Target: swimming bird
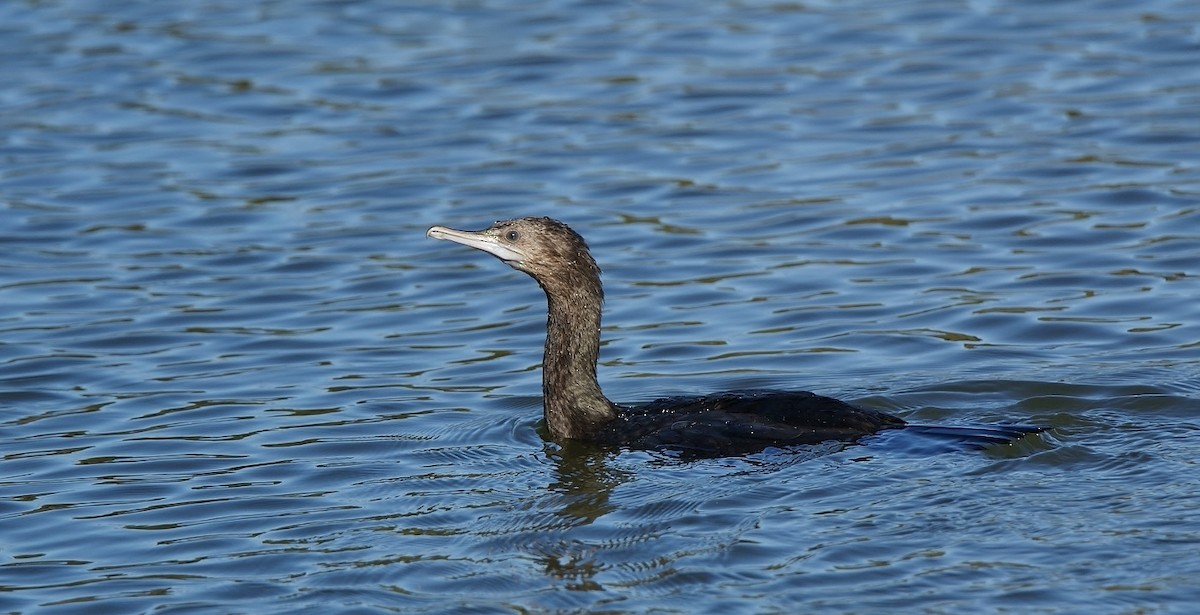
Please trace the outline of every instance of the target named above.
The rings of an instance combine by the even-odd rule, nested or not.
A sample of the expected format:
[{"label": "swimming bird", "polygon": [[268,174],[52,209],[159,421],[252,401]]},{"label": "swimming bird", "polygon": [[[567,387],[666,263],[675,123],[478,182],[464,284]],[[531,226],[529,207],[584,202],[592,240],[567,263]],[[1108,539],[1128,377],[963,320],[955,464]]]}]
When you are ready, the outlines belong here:
[{"label": "swimming bird", "polygon": [[[630,448],[674,451],[695,456],[724,456],[760,451],[766,448],[816,444],[829,441],[852,442],[880,431],[913,427],[898,417],[806,391],[734,391],[687,398],[670,397],[635,406],[618,405],[604,396],[597,378],[603,296],[600,271],[584,239],[567,225],[549,217],[528,217],[497,222],[482,231],[463,231],[436,225],[426,231],[429,238],[447,240],[486,252],[534,278],[546,295],[548,312],[542,371],[545,424],[553,438],[592,441]],[[1037,429],[1017,426],[963,427],[920,426],[926,433],[956,435],[983,444],[1011,441]]]}]

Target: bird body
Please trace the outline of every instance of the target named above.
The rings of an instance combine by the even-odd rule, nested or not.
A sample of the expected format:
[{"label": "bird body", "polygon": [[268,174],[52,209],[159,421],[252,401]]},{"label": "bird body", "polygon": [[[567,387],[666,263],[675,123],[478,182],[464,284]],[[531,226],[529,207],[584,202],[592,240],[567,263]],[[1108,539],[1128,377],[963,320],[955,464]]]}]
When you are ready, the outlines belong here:
[{"label": "bird body", "polygon": [[769,446],[780,447],[817,444],[828,441],[850,442],[881,430],[906,426],[902,419],[885,413],[855,407],[836,399],[805,391],[756,390],[752,391],[731,391],[690,398],[663,398],[641,405],[621,408],[616,418],[601,431],[597,439],[612,444],[641,449],[666,449],[684,451],[695,454],[736,454],[757,451]]},{"label": "bird body", "polygon": [[[487,252],[535,279],[547,296],[547,331],[542,368],[545,423],[552,437],[594,441],[631,448],[673,450],[708,456],[746,453],[764,449],[833,441],[851,442],[882,430],[907,427],[905,421],[887,413],[855,407],[839,400],[805,391],[767,391],[729,392],[689,398],[666,398],[633,407],[614,404],[603,394],[596,377],[603,298],[600,271],[583,238],[564,223],[548,217],[505,220],[481,231],[463,231],[435,225],[426,232],[429,237],[448,240]],[[1029,428],[999,426],[977,430],[987,442],[1010,440],[1029,432]],[[938,427],[936,434],[953,434],[953,427]]]}]

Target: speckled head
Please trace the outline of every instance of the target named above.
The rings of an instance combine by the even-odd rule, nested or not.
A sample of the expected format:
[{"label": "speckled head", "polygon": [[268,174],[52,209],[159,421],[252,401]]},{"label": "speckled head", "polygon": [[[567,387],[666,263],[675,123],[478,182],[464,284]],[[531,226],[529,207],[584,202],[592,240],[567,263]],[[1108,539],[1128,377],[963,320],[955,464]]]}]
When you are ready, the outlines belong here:
[{"label": "speckled head", "polygon": [[431,227],[427,232],[428,237],[456,242],[489,253],[516,269],[526,272],[537,280],[548,293],[570,294],[571,288],[581,284],[595,287],[594,292],[600,295],[599,280],[600,271],[581,236],[564,223],[548,217],[528,217],[497,222],[482,231],[463,231],[440,226]]}]

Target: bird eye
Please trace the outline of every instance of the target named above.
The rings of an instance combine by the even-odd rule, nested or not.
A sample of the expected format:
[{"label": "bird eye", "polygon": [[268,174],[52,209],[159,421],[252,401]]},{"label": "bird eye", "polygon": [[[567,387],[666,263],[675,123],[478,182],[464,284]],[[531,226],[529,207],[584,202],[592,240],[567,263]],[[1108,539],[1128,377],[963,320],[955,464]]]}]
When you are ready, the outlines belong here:
[{"label": "bird eye", "polygon": [[516,230],[511,230],[506,233],[505,237],[508,241],[513,242],[517,241],[519,238],[519,234]]}]

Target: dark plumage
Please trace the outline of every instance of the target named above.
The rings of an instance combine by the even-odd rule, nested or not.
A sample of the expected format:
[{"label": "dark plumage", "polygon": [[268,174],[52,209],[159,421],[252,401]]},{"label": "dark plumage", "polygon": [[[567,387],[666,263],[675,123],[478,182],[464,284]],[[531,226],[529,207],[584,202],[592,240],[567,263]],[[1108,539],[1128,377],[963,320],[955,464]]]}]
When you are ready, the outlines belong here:
[{"label": "dark plumage", "polygon": [[736,391],[691,398],[665,398],[634,407],[618,407],[617,417],[591,439],[642,449],[670,449],[698,455],[720,454],[725,455],[752,452],[771,446],[778,447],[819,443],[827,441],[851,441],[884,429],[903,427],[906,423],[897,417],[880,412],[855,407],[835,399],[804,391]]},{"label": "dark plumage", "polygon": [[[905,427],[903,419],[807,392],[765,391],[722,393],[687,399],[667,398],[634,407],[615,405],[603,395],[596,378],[603,296],[599,270],[583,238],[560,221],[544,217],[501,221],[480,232],[461,231],[435,225],[426,232],[429,237],[449,240],[481,250],[532,276],[544,290],[549,305],[543,367],[544,421],[555,438],[587,440],[635,448],[676,450],[695,455],[724,455],[757,451],[772,446],[814,444],[830,440],[851,442],[881,430]],[[1025,427],[993,427],[970,430],[961,435],[986,443],[1011,440],[1031,431]],[[955,428],[924,428],[936,434],[955,433]]]}]

